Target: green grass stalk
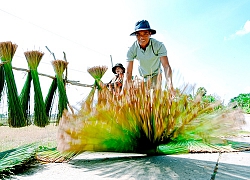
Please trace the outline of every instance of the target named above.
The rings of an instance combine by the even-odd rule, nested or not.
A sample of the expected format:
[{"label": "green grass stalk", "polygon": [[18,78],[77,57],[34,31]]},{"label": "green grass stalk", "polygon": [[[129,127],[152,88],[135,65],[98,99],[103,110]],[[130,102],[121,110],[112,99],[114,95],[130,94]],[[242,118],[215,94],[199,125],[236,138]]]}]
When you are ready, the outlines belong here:
[{"label": "green grass stalk", "polygon": [[46,111],[45,104],[43,98],[42,92],[39,79],[37,68],[44,54],[44,53],[37,51],[28,51],[24,53],[29,66],[33,82],[34,90],[34,103],[35,101],[34,110],[34,123],[35,125],[40,127],[44,127],[49,124],[48,116],[46,115]]},{"label": "green grass stalk", "polygon": [[58,79],[54,78],[50,86],[48,93],[46,97],[45,102],[46,113],[48,117],[51,117],[51,112],[53,104],[53,101],[57,87],[57,80]]},{"label": "green grass stalk", "polygon": [[19,96],[22,108],[24,112],[25,117],[28,124],[31,124],[31,122],[29,118],[30,116],[30,93],[31,83],[32,79],[31,72],[28,72],[27,75],[26,80],[21,92],[20,96]]},{"label": "green grass stalk", "polygon": [[8,122],[10,127],[22,127],[27,125],[27,124],[22,107],[20,102],[16,85],[14,75],[12,69],[12,59],[17,48],[17,44],[12,44],[12,42],[1,42],[0,45],[0,54],[1,60],[4,64],[3,65],[5,80],[7,87],[8,110]]},{"label": "green grass stalk", "polygon": [[58,112],[58,123],[62,115],[64,110],[67,109],[68,100],[66,92],[65,84],[63,78],[63,73],[66,68],[67,68],[68,62],[61,60],[53,60],[52,63],[54,70],[56,74],[57,82],[58,91],[59,95]]}]

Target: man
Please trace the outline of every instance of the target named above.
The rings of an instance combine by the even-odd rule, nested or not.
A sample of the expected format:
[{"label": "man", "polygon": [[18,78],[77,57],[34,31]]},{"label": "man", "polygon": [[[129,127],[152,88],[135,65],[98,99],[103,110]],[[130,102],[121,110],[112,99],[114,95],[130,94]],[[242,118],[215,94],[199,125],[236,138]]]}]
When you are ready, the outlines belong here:
[{"label": "man", "polygon": [[133,66],[133,62],[136,58],[139,62],[139,67],[138,67],[140,75],[141,75],[146,83],[151,78],[151,87],[154,88],[157,82],[157,77],[159,73],[160,77],[162,72],[161,68],[161,64],[164,69],[165,76],[169,90],[172,92],[174,91],[172,81],[172,70],[169,64],[167,55],[167,51],[163,43],[151,38],[151,34],[152,35],[156,34],[156,30],[150,28],[149,22],[147,20],[138,21],[135,25],[135,31],[129,35],[132,36],[136,36],[137,41],[135,41],[129,49],[127,53],[127,66],[126,70],[127,72],[125,78],[126,83],[131,82],[132,76]]}]

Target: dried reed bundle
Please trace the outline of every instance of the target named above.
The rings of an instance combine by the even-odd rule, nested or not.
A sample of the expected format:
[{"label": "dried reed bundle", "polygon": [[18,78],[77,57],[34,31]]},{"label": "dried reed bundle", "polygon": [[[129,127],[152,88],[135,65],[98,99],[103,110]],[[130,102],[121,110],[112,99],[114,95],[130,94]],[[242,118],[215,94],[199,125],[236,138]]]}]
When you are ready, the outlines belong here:
[{"label": "dried reed bundle", "polygon": [[1,60],[3,63],[3,67],[5,80],[7,87],[8,108],[8,120],[9,126],[14,127],[22,127],[27,125],[27,124],[22,107],[19,98],[14,76],[12,69],[12,60],[14,55],[17,48],[17,45],[9,41],[5,42],[1,42],[0,45],[0,54]]},{"label": "dried reed bundle", "polygon": [[43,162],[50,163],[58,163],[67,162],[77,155],[77,154],[73,152],[71,153],[62,153],[58,151],[57,150],[56,148],[52,148],[42,147],[40,145],[40,148],[38,152],[36,154],[36,159]]},{"label": "dried reed bundle", "polygon": [[66,92],[65,85],[63,77],[63,73],[66,68],[67,68],[68,62],[61,60],[53,60],[52,63],[54,70],[56,74],[57,82],[57,84],[59,95],[58,112],[59,110],[58,117],[58,122],[61,117],[64,110],[67,109],[68,100]]},{"label": "dried reed bundle", "polygon": [[29,72],[28,71],[26,80],[19,97],[20,99],[21,105],[24,112],[25,117],[27,122],[27,124],[31,124],[31,122],[29,118],[30,116],[30,93],[31,83],[32,79],[31,72]]},{"label": "dried reed bundle", "polygon": [[[109,68],[106,66],[96,66],[92,67],[87,69],[87,70],[89,73],[94,79],[95,80],[94,83],[93,87],[85,101],[86,103],[83,104],[82,109],[84,109],[88,111],[92,108],[93,104],[94,95],[96,90],[97,88],[97,90],[101,90],[102,89],[100,83],[101,83],[101,79],[107,70]],[[98,104],[101,100],[100,95],[100,92],[98,91]]]},{"label": "dried reed bundle", "polygon": [[98,89],[101,89],[101,87],[99,83],[100,83],[101,79],[107,70],[109,68],[106,66],[96,66],[92,67],[87,69],[87,70],[89,73],[95,80],[94,86],[97,86]]},{"label": "dried reed bundle", "polygon": [[177,91],[175,98],[172,97],[170,91],[159,88],[151,92],[142,82],[138,87],[131,84],[129,89],[126,90],[120,99],[113,99],[111,94],[105,91],[101,91],[102,96],[106,96],[106,100],[97,105],[88,112],[84,110],[77,115],[73,115],[69,113],[64,113],[61,122],[59,123],[58,140],[58,149],[62,152],[97,151],[139,152],[171,154],[175,153],[207,151],[219,151],[222,149],[233,150],[222,145],[226,142],[221,137],[236,134],[240,131],[241,121],[241,112],[229,108],[221,109],[215,111],[214,107],[218,106],[218,102],[214,103],[202,103],[201,98],[197,97],[196,99],[189,98],[189,95]]},{"label": "dried reed bundle", "polygon": [[46,114],[46,111],[42,93],[40,85],[40,83],[37,68],[44,54],[45,53],[43,53],[39,51],[26,51],[24,53],[29,66],[33,82],[34,90],[35,91],[34,98],[35,103],[34,108],[34,123],[35,125],[40,127],[44,127],[49,124],[48,117]]}]

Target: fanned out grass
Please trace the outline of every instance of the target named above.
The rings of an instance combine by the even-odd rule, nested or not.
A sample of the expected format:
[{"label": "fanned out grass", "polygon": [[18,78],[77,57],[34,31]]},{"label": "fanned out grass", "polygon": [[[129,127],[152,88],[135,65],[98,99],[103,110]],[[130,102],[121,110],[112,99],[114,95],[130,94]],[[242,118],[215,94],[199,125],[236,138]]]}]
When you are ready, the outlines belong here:
[{"label": "fanned out grass", "polygon": [[66,68],[67,68],[68,62],[61,60],[53,60],[52,63],[54,70],[56,74],[57,81],[57,85],[59,94],[58,113],[58,122],[62,115],[63,111],[68,109],[67,106],[68,102],[68,98],[67,97],[65,85],[63,77],[63,73]]},{"label": "fanned out grass", "polygon": [[37,68],[44,54],[45,53],[43,53],[39,51],[26,51],[24,53],[29,66],[33,82],[34,90],[35,94],[34,92],[34,123],[35,125],[40,127],[44,127],[49,124],[48,116],[46,114],[46,110],[40,85],[40,83]]},{"label": "fanned out grass", "polygon": [[1,97],[2,99],[3,92],[5,81],[4,74],[4,70],[2,64],[0,64],[0,103],[1,101]]},{"label": "fanned out grass", "polygon": [[[58,150],[62,152],[97,151],[137,152],[172,154],[182,152],[202,152],[214,150],[219,152],[223,149],[229,149],[222,138],[223,137],[236,134],[240,131],[240,127],[242,122],[240,111],[229,108],[224,108],[217,110],[213,110],[220,102],[212,103],[203,103],[198,95],[193,101],[187,94],[177,91],[174,98],[170,91],[166,89],[157,88],[153,91],[144,86],[144,82],[139,85],[129,85],[130,88],[125,89],[120,99],[115,98],[105,89],[100,91],[102,97],[106,97],[105,100],[90,109],[90,111],[83,109],[77,114],[64,113],[62,119],[59,124],[58,139]],[[182,145],[175,146],[178,143]]]},{"label": "fanned out grass", "polygon": [[48,148],[44,146],[40,146],[37,153],[36,154],[36,159],[42,162],[51,163],[56,163],[67,162],[71,160],[71,159],[77,155],[78,154],[73,152],[67,153],[63,153],[59,152],[56,148]]},{"label": "fanned out grass", "polygon": [[30,165],[31,162],[35,160],[35,155],[38,147],[37,144],[33,143],[35,144],[30,144],[19,147],[15,149],[13,149],[6,151],[0,153],[0,178],[2,178],[7,175],[11,174],[18,169],[18,168],[23,169],[24,166],[26,166]]},{"label": "fanned out grass", "polygon": [[48,93],[46,97],[45,102],[46,113],[48,117],[51,117],[51,112],[53,104],[53,101],[57,87],[57,80],[55,77],[52,81],[52,82],[49,89]]},{"label": "fanned out grass", "polygon": [[20,96],[19,96],[22,108],[24,112],[25,117],[27,122],[27,124],[31,124],[31,122],[29,118],[30,116],[30,91],[32,78],[31,76],[31,72],[28,72],[27,75],[26,80],[21,92]]},{"label": "fanned out grass", "polygon": [[101,79],[107,70],[109,68],[106,66],[96,66],[92,67],[87,69],[87,70],[92,77],[94,78],[95,82],[94,81],[94,86],[97,86],[97,90],[98,89],[100,90],[101,88],[100,83]]},{"label": "fanned out grass", "polygon": [[17,48],[17,45],[9,41],[5,42],[1,42],[0,45],[0,54],[1,60],[3,63],[3,67],[5,80],[7,88],[8,109],[8,123],[10,127],[23,127],[27,125],[27,123],[19,98],[15,80],[14,75],[12,69],[12,60],[14,55]]}]

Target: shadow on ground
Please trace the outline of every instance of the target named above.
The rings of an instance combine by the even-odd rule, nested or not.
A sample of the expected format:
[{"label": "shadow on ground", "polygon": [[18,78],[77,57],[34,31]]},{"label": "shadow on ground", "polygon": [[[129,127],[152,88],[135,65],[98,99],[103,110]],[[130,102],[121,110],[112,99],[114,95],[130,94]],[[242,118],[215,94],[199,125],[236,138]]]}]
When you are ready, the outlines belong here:
[{"label": "shadow on ground", "polygon": [[[182,158],[175,156],[154,156],[136,157],[131,157],[111,158],[89,159],[74,159],[67,163],[54,163],[42,165],[32,167],[28,170],[22,173],[12,177],[12,179],[61,179],[72,179],[76,180],[81,179],[113,179],[146,180],[165,180],[169,179],[174,180],[210,180],[214,170],[218,157],[214,158],[212,161],[208,161],[186,158]],[[233,164],[219,163],[218,171],[214,179],[223,180],[243,180],[250,179],[249,170],[250,172],[250,166],[237,165]]]}]

